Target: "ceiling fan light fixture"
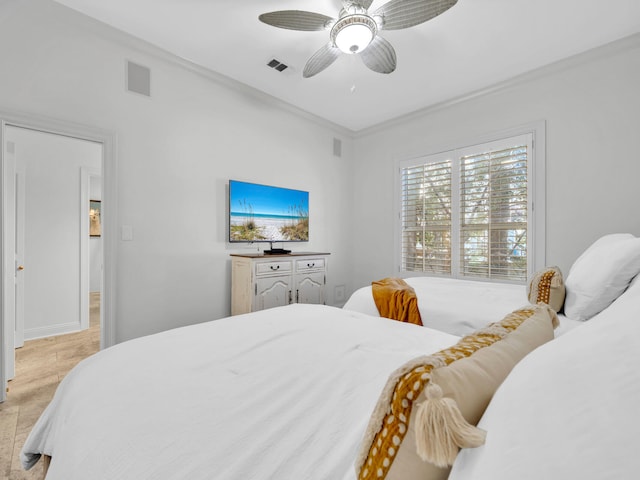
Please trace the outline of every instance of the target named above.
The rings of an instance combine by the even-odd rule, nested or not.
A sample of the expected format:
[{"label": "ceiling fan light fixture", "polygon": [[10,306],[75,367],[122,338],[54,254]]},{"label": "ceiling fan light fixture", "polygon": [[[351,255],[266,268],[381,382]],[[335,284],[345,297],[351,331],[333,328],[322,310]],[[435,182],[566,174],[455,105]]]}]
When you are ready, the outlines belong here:
[{"label": "ceiling fan light fixture", "polygon": [[352,14],[340,18],[334,25],[331,31],[331,39],[336,46],[343,52],[349,54],[361,53],[371,43],[377,32],[377,25],[374,19],[365,14]]},{"label": "ceiling fan light fixture", "polygon": [[309,78],[323,71],[337,60],[342,53],[351,54],[359,54],[365,66],[376,73],[389,74],[395,71],[397,63],[396,53],[392,45],[384,38],[378,35],[379,31],[405,29],[425,22],[443,13],[456,4],[459,0],[390,0],[370,13],[369,9],[375,0],[341,0],[342,6],[337,19],[319,13],[297,10],[286,10],[264,13],[258,17],[261,22],[280,28],[302,31],[311,31],[330,30],[329,40],[308,59],[303,71],[303,78]]}]

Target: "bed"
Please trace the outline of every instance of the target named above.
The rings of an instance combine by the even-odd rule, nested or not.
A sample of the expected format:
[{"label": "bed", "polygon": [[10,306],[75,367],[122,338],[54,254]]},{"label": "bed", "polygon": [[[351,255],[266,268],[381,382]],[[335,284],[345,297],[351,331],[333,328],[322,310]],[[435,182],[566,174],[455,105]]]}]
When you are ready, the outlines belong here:
[{"label": "bed", "polygon": [[637,367],[640,363],[640,278],[636,277],[627,290],[608,307],[583,324],[533,351],[517,364],[493,397],[478,426],[488,432],[486,444],[478,448],[460,450],[448,480],[507,480],[574,479],[589,480],[638,478],[640,465],[638,432],[640,428],[640,417],[637,410],[640,403],[640,374]]},{"label": "bed", "polygon": [[47,480],[182,479],[350,479],[355,478],[353,463],[370,412],[389,374],[407,359],[451,345],[458,340],[454,335],[326,306],[296,304],[177,329],[119,344],[81,362],[62,382],[53,399],[34,428],[21,455],[26,468],[36,461],[40,452],[52,457]]},{"label": "bed", "polygon": [[[499,318],[505,314],[520,307],[528,301],[525,285],[433,277],[410,277],[403,280],[414,289],[417,296],[418,306],[423,323],[427,327],[460,336],[468,334]],[[371,286],[366,286],[355,291],[344,305],[344,309],[368,314],[374,316],[380,316],[373,298]],[[572,328],[582,324],[580,321],[571,319],[563,314],[559,314],[560,326],[555,333],[559,335]]]},{"label": "bed", "polygon": [[[425,326],[461,336],[472,332],[528,301],[534,303],[540,299],[539,294],[546,287],[548,303],[550,295],[561,325],[556,330],[556,337],[580,325],[605,309],[622,294],[640,270],[640,258],[638,253],[640,239],[629,233],[617,233],[603,236],[597,240],[579,256],[571,267],[565,281],[559,268],[554,266],[544,268],[534,274],[525,285],[435,277],[411,277],[403,279],[415,292],[422,322]],[[374,316],[380,315],[374,299],[371,285],[357,289],[344,305],[344,309],[361,312]]]},{"label": "bed", "polygon": [[[121,343],[83,361],[67,375],[25,442],[20,458],[25,468],[50,457],[47,480],[102,479],[198,479],[465,480],[634,478],[640,466],[638,447],[640,384],[638,339],[640,335],[640,239],[623,235],[597,242],[577,260],[566,280],[568,311],[582,323],[554,339],[553,326],[563,323],[551,307],[520,301],[512,312],[492,311],[478,298],[489,324],[464,337],[426,326],[412,325],[352,310],[316,305],[292,305],[181,328]],[[454,414],[462,416],[463,444],[443,452],[433,448],[441,426]],[[428,420],[435,411],[437,421]]]}]

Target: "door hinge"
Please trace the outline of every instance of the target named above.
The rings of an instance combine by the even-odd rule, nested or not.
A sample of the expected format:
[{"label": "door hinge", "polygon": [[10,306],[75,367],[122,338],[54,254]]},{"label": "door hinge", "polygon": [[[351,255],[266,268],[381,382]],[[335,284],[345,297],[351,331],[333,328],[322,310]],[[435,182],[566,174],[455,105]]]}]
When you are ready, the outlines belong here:
[{"label": "door hinge", "polygon": [[257,284],[258,283],[254,284],[254,295],[257,296]]}]

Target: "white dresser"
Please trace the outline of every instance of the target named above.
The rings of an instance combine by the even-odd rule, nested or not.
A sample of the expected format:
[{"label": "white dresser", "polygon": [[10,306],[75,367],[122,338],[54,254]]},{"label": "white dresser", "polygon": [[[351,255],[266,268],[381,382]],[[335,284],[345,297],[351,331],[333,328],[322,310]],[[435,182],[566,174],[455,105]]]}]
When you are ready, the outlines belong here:
[{"label": "white dresser", "polygon": [[328,259],[329,253],[304,252],[278,255],[246,254],[232,254],[232,263],[231,314],[235,315],[296,303],[324,304],[326,300],[326,294],[325,290]]}]

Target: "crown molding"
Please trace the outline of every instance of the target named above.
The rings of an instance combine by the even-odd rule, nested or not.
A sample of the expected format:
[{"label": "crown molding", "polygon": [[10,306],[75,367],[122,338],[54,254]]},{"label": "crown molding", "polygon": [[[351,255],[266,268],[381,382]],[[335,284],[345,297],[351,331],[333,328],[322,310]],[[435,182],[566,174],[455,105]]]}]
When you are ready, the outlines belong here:
[{"label": "crown molding", "polygon": [[511,78],[474,91],[406,114],[358,131],[353,133],[353,139],[362,138],[406,123],[447,108],[467,102],[476,98],[492,94],[525,84],[603,58],[607,58],[619,53],[634,49],[640,48],[640,32],[574,55],[526,72]]},{"label": "crown molding", "polygon": [[91,35],[95,35],[126,48],[151,57],[180,67],[195,74],[205,78],[219,85],[239,93],[250,96],[264,103],[312,122],[337,134],[350,138],[356,133],[352,130],[325,119],[264,92],[225,75],[204,67],[165,50],[148,42],[68,7],[53,0],[36,0],[43,4],[48,4],[65,11],[65,21],[71,22],[74,26],[85,30]]},{"label": "crown molding", "polygon": [[316,124],[346,138],[359,139],[420,118],[438,111],[452,107],[480,97],[492,94],[528,83],[565,70],[628,50],[640,47],[640,32],[628,36],[523,73],[509,79],[452,98],[359,130],[353,130],[335,123],[225,75],[201,66],[167,51],[148,42],[52,0],[34,0],[35,3],[65,10],[65,21],[71,22],[76,27],[84,29],[89,33],[153,58],[178,66],[222,86],[239,93],[250,96],[266,104],[292,114]]}]

